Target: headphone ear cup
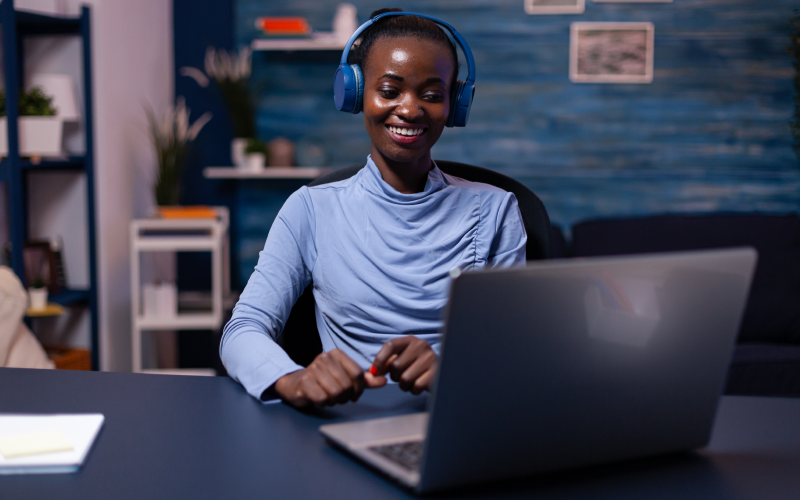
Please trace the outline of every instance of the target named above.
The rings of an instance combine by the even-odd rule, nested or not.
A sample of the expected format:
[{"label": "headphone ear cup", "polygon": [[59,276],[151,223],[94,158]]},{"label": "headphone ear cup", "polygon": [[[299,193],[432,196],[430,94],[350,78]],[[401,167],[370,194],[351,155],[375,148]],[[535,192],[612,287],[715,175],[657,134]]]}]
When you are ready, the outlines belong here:
[{"label": "headphone ear cup", "polygon": [[355,89],[356,93],[354,107],[352,111],[353,114],[357,114],[361,112],[363,104],[364,84],[364,77],[359,65],[354,64],[349,66],[353,71],[355,78],[356,85]]},{"label": "headphone ear cup", "polygon": [[461,100],[461,95],[465,85],[464,81],[457,79],[450,96],[450,109],[446,125],[446,127],[465,126],[462,124],[460,125],[456,124],[456,118],[458,114],[458,107]]}]

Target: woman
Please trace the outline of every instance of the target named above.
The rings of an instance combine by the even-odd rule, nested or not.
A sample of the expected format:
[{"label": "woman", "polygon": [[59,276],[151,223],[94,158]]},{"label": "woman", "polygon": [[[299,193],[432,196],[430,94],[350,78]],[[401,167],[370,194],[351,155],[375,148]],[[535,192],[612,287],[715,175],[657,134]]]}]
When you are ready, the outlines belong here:
[{"label": "woman", "polygon": [[[372,144],[366,166],[350,179],[310,188],[304,187],[290,196],[273,224],[258,263],[225,328],[220,350],[227,371],[255,397],[265,399],[277,396],[296,407],[332,405],[357,400],[365,388],[383,387],[389,375],[402,389],[417,394],[431,388],[438,360],[442,311],[446,303],[451,268],[476,269],[492,266],[524,265],[526,235],[514,195],[488,185],[470,182],[443,174],[432,161],[430,151],[443,132],[450,110],[450,96],[457,74],[457,53],[453,44],[435,22],[409,15],[381,18],[364,32],[354,56],[364,75],[363,109],[365,127]],[[324,351],[305,369],[294,363],[276,343],[294,303],[313,280],[317,322]],[[376,15],[397,9],[385,9],[371,14]]]}]

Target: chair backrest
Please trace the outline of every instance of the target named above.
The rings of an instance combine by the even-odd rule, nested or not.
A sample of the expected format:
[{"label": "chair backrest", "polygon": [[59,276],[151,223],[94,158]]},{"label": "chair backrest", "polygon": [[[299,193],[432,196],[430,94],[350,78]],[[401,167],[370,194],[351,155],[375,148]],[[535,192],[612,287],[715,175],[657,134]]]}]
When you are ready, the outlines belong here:
[{"label": "chair backrest", "polygon": [[[454,162],[436,160],[436,164],[444,173],[470,181],[492,185],[513,193],[516,197],[528,238],[526,249],[527,260],[539,260],[551,257],[551,230],[549,217],[543,203],[533,192],[521,183],[502,174],[480,167]],[[282,346],[292,359],[300,365],[307,366],[322,350],[315,318],[315,306],[312,290],[313,285],[309,285],[295,304],[287,321],[281,336]],[[307,185],[311,187],[339,181],[352,177],[365,166],[357,165],[335,171],[320,177]]]}]

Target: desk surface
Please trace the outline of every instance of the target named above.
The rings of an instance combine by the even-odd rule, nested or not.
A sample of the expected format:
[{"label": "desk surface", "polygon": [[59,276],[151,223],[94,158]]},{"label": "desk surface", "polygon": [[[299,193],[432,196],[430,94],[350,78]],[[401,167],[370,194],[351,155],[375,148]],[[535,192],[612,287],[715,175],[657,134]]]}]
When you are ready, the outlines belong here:
[{"label": "desk surface", "polygon": [[[0,412],[102,412],[107,420],[82,470],[71,475],[0,476],[0,496],[3,500],[40,498],[121,499],[206,499],[286,498],[367,499],[407,498],[411,495],[327,444],[317,430],[319,424],[340,420],[407,413],[424,409],[425,398],[405,395],[395,387],[366,392],[360,402],[316,414],[304,414],[282,404],[262,405],[248,396],[240,386],[227,378],[29,370],[0,368]],[[710,447],[697,452],[467,488],[437,495],[456,498],[653,499],[679,498],[726,499],[800,499],[800,399],[724,397],[719,410]]]}]

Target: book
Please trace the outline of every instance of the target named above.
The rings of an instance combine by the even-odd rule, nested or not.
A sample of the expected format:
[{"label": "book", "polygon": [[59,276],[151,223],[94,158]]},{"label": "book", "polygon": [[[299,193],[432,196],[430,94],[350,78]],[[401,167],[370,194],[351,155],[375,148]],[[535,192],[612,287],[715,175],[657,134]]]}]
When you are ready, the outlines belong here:
[{"label": "book", "polygon": [[0,474],[68,473],[77,471],[83,464],[104,422],[104,416],[100,414],[0,414]]}]

